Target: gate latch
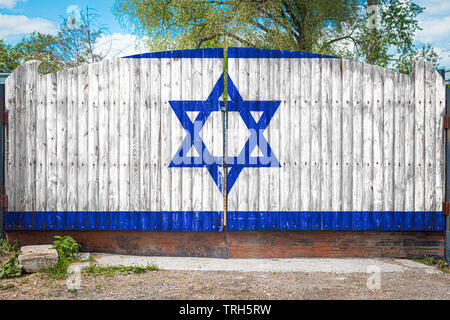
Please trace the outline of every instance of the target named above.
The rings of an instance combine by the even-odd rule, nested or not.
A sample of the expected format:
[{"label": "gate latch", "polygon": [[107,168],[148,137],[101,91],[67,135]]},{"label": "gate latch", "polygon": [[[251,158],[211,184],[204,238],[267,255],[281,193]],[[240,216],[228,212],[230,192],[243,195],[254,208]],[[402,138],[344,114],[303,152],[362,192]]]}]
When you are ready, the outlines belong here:
[{"label": "gate latch", "polygon": [[444,202],[443,205],[443,215],[450,215],[450,202]]}]

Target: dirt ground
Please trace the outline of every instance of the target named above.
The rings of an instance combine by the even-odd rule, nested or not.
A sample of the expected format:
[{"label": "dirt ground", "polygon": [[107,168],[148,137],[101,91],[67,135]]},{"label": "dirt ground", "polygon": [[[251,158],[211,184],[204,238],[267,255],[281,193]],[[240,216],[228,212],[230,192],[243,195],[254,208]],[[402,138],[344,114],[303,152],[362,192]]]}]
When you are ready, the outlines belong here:
[{"label": "dirt ground", "polygon": [[80,290],[71,293],[67,288],[65,280],[51,280],[44,274],[40,273],[25,275],[15,279],[0,280],[0,300],[55,299],[87,300],[102,299],[123,299],[127,300],[144,299],[158,300],[163,299],[228,299],[237,300],[260,299],[394,299],[450,299],[450,274],[441,272],[425,272],[419,269],[410,268],[403,272],[381,273],[380,289],[368,289],[367,282],[369,275],[365,273],[340,274],[319,272],[315,273],[291,272],[229,272],[207,271],[170,271],[166,270],[148,271],[142,274],[117,275],[113,277],[98,275],[82,276],[82,285]]}]

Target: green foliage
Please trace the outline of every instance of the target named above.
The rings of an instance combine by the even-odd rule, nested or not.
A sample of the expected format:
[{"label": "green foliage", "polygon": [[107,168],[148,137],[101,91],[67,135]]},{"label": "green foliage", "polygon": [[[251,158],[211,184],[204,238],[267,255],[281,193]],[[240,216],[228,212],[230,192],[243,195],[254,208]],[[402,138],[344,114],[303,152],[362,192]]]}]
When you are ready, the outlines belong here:
[{"label": "green foliage", "polygon": [[159,267],[154,264],[150,265],[144,266],[125,266],[121,265],[117,266],[110,266],[104,267],[96,265],[91,265],[87,267],[83,268],[83,274],[88,275],[101,275],[109,277],[114,277],[117,271],[122,274],[130,274],[132,273],[141,274],[151,270],[159,270]]},{"label": "green foliage", "polygon": [[14,46],[7,45],[0,39],[0,68],[2,72],[11,72],[16,68],[27,61],[34,60],[43,61],[39,67],[41,72],[46,73],[53,72],[61,69],[62,67],[54,51],[54,47],[56,43],[56,36],[44,34],[38,32],[34,32],[24,38]]},{"label": "green foliage", "polygon": [[0,72],[9,72],[15,69],[19,64],[18,59],[19,61],[19,56],[17,52],[14,51],[12,46],[5,43],[1,38],[0,41]]},{"label": "green foliage", "polygon": [[425,264],[430,266],[434,266],[441,271],[445,273],[450,273],[450,266],[444,259],[440,259],[435,257],[430,257],[432,256],[425,255],[424,258],[421,259],[417,259],[413,260],[413,261]]},{"label": "green foliage", "polygon": [[422,48],[418,50],[412,51],[406,55],[399,57],[396,62],[397,70],[401,72],[407,74],[411,74],[412,70],[411,62],[417,60],[425,61],[426,62],[436,69],[439,69],[438,57],[439,57],[435,50],[431,47],[431,43],[426,45],[422,46]]},{"label": "green foliage", "polygon": [[7,234],[4,239],[0,239],[0,253],[3,252],[18,252],[19,250],[18,244],[16,239],[12,245],[10,241],[9,240]]},{"label": "green foliage", "polygon": [[[413,44],[416,31],[420,29],[417,17],[424,9],[411,1],[399,0],[371,0],[367,1],[347,0],[340,1],[318,0],[203,0],[115,0],[113,13],[124,27],[128,27],[138,35],[148,37],[148,46],[150,50],[160,50],[234,46],[294,50],[327,54],[358,60],[364,60],[369,63],[406,72],[405,63],[409,63],[416,56],[432,62],[436,53],[429,50],[417,50]],[[375,27],[369,24],[374,12],[368,12],[369,4],[378,5],[377,23]]]},{"label": "green foliage", "polygon": [[69,258],[73,259],[77,253],[78,253],[81,246],[71,237],[69,236],[57,236],[53,237],[58,240],[53,242],[53,248],[57,250],[59,258],[60,257],[65,258]]},{"label": "green foliage", "polygon": [[56,265],[45,270],[49,274],[51,278],[58,279],[64,279],[68,277],[67,270],[71,263],[78,260],[75,255],[79,252],[80,246],[72,237],[68,236],[55,236],[56,239],[53,243],[53,247],[58,253],[58,261]]},{"label": "green foliage", "polygon": [[7,261],[0,266],[0,279],[6,278],[10,278],[19,277],[22,273],[22,269],[19,263],[18,258],[18,252],[14,252]]},{"label": "green foliage", "polygon": [[313,0],[272,0],[268,1],[212,0],[201,1],[195,0],[116,0],[113,11],[123,26],[129,26],[138,34],[151,37],[150,46],[166,49],[170,48],[175,49],[211,47],[234,45],[253,47],[288,49],[310,51],[317,50],[318,39],[327,33],[327,26],[331,25],[338,30],[343,29],[343,22],[352,21],[359,5],[358,1],[349,0],[345,1]]}]

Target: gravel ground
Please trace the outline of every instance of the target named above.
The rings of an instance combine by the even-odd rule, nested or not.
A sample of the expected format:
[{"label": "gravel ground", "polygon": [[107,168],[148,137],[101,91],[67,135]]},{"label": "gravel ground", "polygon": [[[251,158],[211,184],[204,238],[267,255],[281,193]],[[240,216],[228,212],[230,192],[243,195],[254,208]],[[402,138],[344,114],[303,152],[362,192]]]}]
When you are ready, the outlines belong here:
[{"label": "gravel ground", "polygon": [[0,280],[0,300],[19,299],[69,299],[73,300],[112,299],[123,299],[127,300],[144,299],[224,299],[240,300],[255,299],[444,299],[450,300],[450,274],[441,272],[432,267],[425,266],[406,260],[378,259],[383,262],[400,266],[403,272],[388,272],[380,274],[380,289],[369,289],[367,285],[369,274],[364,272],[346,273],[322,272],[247,272],[225,271],[194,271],[168,270],[148,271],[142,274],[117,275],[113,277],[98,275],[82,276],[82,288],[74,292],[67,291],[66,280],[49,280],[46,274],[35,274],[25,275],[15,279]]}]

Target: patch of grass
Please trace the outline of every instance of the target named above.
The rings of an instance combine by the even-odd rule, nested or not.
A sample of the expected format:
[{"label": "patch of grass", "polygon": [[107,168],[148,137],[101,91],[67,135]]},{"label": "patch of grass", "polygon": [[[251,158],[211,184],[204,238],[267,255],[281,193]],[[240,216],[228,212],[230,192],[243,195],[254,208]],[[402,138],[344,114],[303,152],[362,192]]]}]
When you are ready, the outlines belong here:
[{"label": "patch of grass", "polygon": [[0,279],[7,278],[12,278],[19,277],[22,273],[22,268],[19,263],[18,256],[18,252],[14,252],[7,261],[0,266]]},{"label": "patch of grass", "polygon": [[445,259],[440,259],[438,258],[425,255],[423,258],[419,259],[413,259],[413,261],[420,263],[422,263],[429,266],[434,266],[439,270],[445,273],[450,273],[450,265],[446,263]]},{"label": "patch of grass", "polygon": [[124,274],[130,274],[134,273],[137,274],[141,274],[151,270],[159,270],[159,267],[154,264],[150,265],[144,266],[135,265],[137,266],[125,266],[121,265],[117,266],[109,266],[105,267],[96,265],[91,265],[83,268],[82,273],[85,275],[101,275],[109,277],[114,277],[117,273]]}]

